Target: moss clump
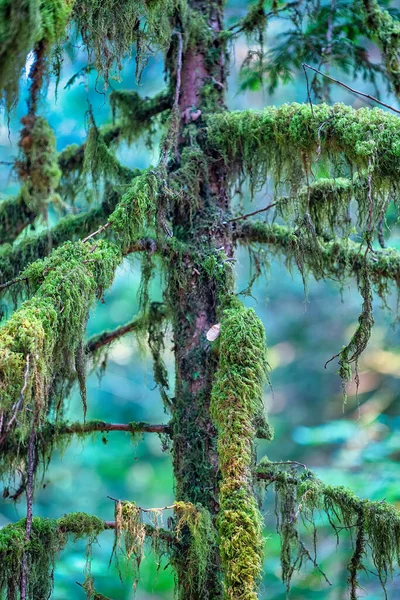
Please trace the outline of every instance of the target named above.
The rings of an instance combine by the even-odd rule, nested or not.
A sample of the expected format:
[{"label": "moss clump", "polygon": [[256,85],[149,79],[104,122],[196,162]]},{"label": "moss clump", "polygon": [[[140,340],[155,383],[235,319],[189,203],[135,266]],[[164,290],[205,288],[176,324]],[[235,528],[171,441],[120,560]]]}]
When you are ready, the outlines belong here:
[{"label": "moss clump", "polygon": [[[214,568],[210,561],[216,539],[216,533],[209,511],[200,505],[182,502],[174,502],[174,509],[177,520],[175,530],[178,545],[171,562],[181,563],[184,554],[184,563],[187,574],[184,584],[181,589],[178,588],[178,598],[194,599],[207,597],[207,574]],[[183,552],[182,546],[186,549]]]},{"label": "moss clump", "polygon": [[252,309],[246,309],[236,298],[223,314],[219,339],[219,365],[212,391],[211,415],[218,432],[218,446],[219,466],[222,477],[219,497],[220,511],[216,521],[226,585],[226,596],[231,599],[242,598],[248,600],[257,598],[257,582],[261,575],[263,556],[262,520],[252,488],[253,478],[251,468],[254,458],[255,420],[262,410],[262,396],[267,367],[264,327]]},{"label": "moss clump", "polygon": [[0,99],[5,99],[9,109],[15,101],[18,95],[19,79],[21,72],[25,65],[28,54],[39,42],[43,42],[49,50],[54,43],[62,38],[72,7],[72,0],[1,0],[0,5]]},{"label": "moss clump", "polygon": [[155,220],[159,188],[159,182],[160,178],[155,171],[149,170],[133,180],[131,185],[110,217],[110,221],[114,235],[124,251],[128,249],[131,244],[150,229],[155,227]]},{"label": "moss clump", "polygon": [[22,119],[23,128],[21,132],[21,138],[19,144],[21,151],[21,156],[16,163],[16,168],[20,179],[23,185],[20,193],[25,204],[35,213],[44,213],[48,203],[52,198],[61,178],[61,172],[58,165],[54,134],[45,118],[28,115]]},{"label": "moss clump", "polygon": [[[112,282],[116,268],[121,260],[121,254],[116,246],[101,240],[92,247],[88,244],[68,242],[54,252],[47,259],[33,263],[22,273],[22,278],[27,280],[30,289],[36,293],[33,297],[22,304],[21,308],[15,312],[0,330],[0,385],[1,405],[4,415],[2,435],[7,435],[13,406],[19,401],[18,423],[24,433],[33,417],[39,426],[49,409],[51,390],[55,375],[66,376],[75,369],[74,361],[82,339],[89,310],[93,303]],[[33,413],[26,410],[29,405],[34,407]]]}]

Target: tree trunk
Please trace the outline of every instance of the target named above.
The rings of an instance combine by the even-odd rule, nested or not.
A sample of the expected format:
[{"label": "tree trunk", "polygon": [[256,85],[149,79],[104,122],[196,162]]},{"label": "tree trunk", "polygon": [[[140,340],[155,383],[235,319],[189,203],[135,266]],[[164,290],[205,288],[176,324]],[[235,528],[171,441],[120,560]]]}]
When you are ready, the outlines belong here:
[{"label": "tree trunk", "polygon": [[[203,40],[198,40],[183,54],[179,108],[181,119],[177,164],[173,166],[172,172],[190,167],[190,152],[196,152],[195,164],[205,164],[204,170],[191,175],[200,179],[197,200],[189,193],[181,201],[174,218],[174,233],[177,238],[190,243],[191,252],[180,255],[171,267],[173,271],[169,285],[170,302],[175,312],[173,319],[175,351],[176,381],[173,411],[173,450],[177,500],[201,504],[210,511],[214,521],[218,511],[218,459],[216,445],[216,432],[210,417],[210,400],[213,378],[217,363],[205,334],[217,321],[218,297],[221,292],[228,293],[232,291],[232,282],[225,274],[223,263],[232,253],[232,244],[229,230],[221,225],[224,220],[220,215],[228,209],[225,168],[216,165],[206,154],[201,146],[201,131],[204,126],[203,116],[205,111],[217,111],[223,109],[226,83],[225,68],[225,48],[218,38],[222,23],[222,1],[214,2],[193,1],[190,6],[205,19],[209,36],[208,46]],[[215,545],[204,588],[207,594],[202,597],[216,600],[222,597],[222,577],[218,547]],[[189,579],[190,575],[185,567],[185,556],[180,556],[176,565],[179,595],[184,600],[198,598]],[[219,279],[207,264],[218,265],[222,274]]]}]

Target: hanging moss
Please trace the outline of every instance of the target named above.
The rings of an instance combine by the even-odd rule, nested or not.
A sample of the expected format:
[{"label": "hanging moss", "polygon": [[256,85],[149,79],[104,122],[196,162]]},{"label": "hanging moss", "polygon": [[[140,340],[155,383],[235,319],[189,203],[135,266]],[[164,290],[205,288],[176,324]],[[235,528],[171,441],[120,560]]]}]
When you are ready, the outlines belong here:
[{"label": "hanging moss", "polygon": [[217,521],[220,549],[225,577],[226,597],[231,599],[242,598],[248,600],[257,598],[257,583],[261,575],[263,555],[262,520],[252,488],[252,475],[251,468],[254,458],[255,420],[262,410],[262,396],[267,367],[264,327],[252,309],[247,309],[237,300],[232,300],[231,305],[223,314],[219,339],[219,365],[212,390],[211,415],[218,432],[218,448],[219,466],[222,477],[219,496],[220,510]]},{"label": "hanging moss", "polygon": [[21,196],[26,205],[36,214],[45,213],[48,203],[52,198],[60,180],[61,172],[58,165],[54,134],[45,118],[29,115],[20,120],[24,126],[21,132],[21,138],[19,144],[22,154],[15,164],[20,179],[22,183]]},{"label": "hanging moss", "polygon": [[85,145],[83,167],[83,174],[90,173],[94,187],[98,186],[99,179],[105,178],[108,181],[114,182],[127,183],[134,177],[135,173],[128,167],[121,164],[113,151],[109,148],[104,139],[104,135],[95,124],[92,117],[91,122]]},{"label": "hanging moss", "polygon": [[89,310],[93,303],[111,283],[121,258],[118,248],[100,239],[93,247],[88,244],[68,242],[54,252],[46,260],[33,262],[22,274],[22,278],[27,280],[35,295],[18,309],[0,330],[0,376],[1,405],[4,415],[2,435],[7,433],[14,406],[18,402],[18,425],[25,434],[33,415],[25,409],[32,404],[35,408],[34,415],[39,425],[49,408],[51,386],[55,373],[66,377],[74,369],[75,355],[83,336]]},{"label": "hanging moss", "polygon": [[123,59],[131,55],[132,46],[136,46],[137,75],[139,79],[141,71],[149,56],[156,50],[166,50],[170,43],[172,32],[171,18],[176,10],[184,9],[186,3],[182,0],[153,0],[152,2],[123,0],[118,3],[114,0],[75,0],[73,14],[73,18],[87,48],[90,60],[107,83],[110,77],[115,77],[122,67]]},{"label": "hanging moss", "polygon": [[[299,521],[314,525],[315,514],[323,511],[327,514],[328,520],[338,538],[341,531],[347,530],[355,541],[352,554],[348,564],[349,578],[349,586],[352,600],[358,598],[358,574],[366,568],[368,557],[372,560],[382,585],[385,587],[388,575],[392,575],[395,564],[399,563],[400,549],[400,513],[395,507],[384,501],[371,501],[358,498],[351,490],[341,486],[326,485],[307,469],[298,477],[293,469],[289,471],[282,470],[280,465],[272,463],[267,459],[263,459],[256,470],[265,481],[274,483],[277,496],[280,522],[279,527],[285,552],[281,555],[283,560],[282,568],[283,576],[292,575],[293,571],[301,567],[301,563],[298,559],[301,555],[311,560],[316,568],[319,568],[311,553],[307,551],[300,537]],[[285,581],[290,587],[290,577]]]},{"label": "hanging moss", "polygon": [[185,147],[182,152],[180,166],[171,176],[171,184],[176,196],[181,211],[189,214],[189,218],[192,219],[196,211],[200,208],[201,202],[201,188],[207,185],[208,173],[208,165],[207,158],[203,151],[198,147]]},{"label": "hanging moss", "polygon": [[355,363],[355,378],[357,389],[359,384],[358,367],[358,362],[362,353],[366,348],[371,335],[372,328],[374,323],[372,305],[373,296],[372,295],[371,286],[367,267],[360,274],[361,281],[359,287],[363,300],[362,309],[358,321],[358,325],[356,330],[352,336],[350,342],[343,348],[339,354],[339,373],[342,380],[343,387],[344,403],[347,399],[346,384],[351,380],[352,376],[351,365]]},{"label": "hanging moss", "polygon": [[216,532],[209,513],[204,507],[190,503],[174,502],[174,510],[177,521],[175,527],[175,533],[178,545],[175,553],[171,559],[173,564],[181,564],[188,574],[182,587],[177,589],[178,599],[194,599],[207,597],[207,574],[214,568],[210,560],[216,540]]},{"label": "hanging moss", "polygon": [[19,596],[20,581],[23,555],[26,553],[28,560],[27,600],[36,600],[50,597],[54,583],[54,569],[56,556],[66,545],[69,533],[73,534],[73,541],[87,537],[90,545],[95,540],[97,535],[106,528],[103,520],[83,513],[72,513],[59,519],[49,519],[34,517],[32,523],[32,531],[29,541],[25,540],[26,519],[7,525],[0,530],[0,559],[2,567],[0,571],[0,597],[9,600],[17,600]]},{"label": "hanging moss", "polygon": [[0,4],[0,99],[5,99],[9,109],[18,97],[19,79],[29,53],[39,42],[43,42],[49,51],[50,47],[62,38],[72,7],[72,0],[3,0]]},{"label": "hanging moss", "polygon": [[[311,107],[307,105],[293,104],[267,108],[262,111],[235,111],[228,113],[209,115],[208,120],[208,137],[210,149],[221,154],[233,178],[244,172],[250,179],[252,193],[266,182],[267,176],[273,176],[277,189],[283,185],[295,196],[304,184],[311,183],[312,165],[320,160],[329,160],[334,170],[337,163],[340,167],[338,175],[343,176],[343,167],[347,164],[363,178],[370,174],[374,193],[382,193],[398,187],[397,176],[400,153],[400,123],[398,117],[378,109],[363,109],[356,110],[341,104],[330,106],[322,104]],[[369,201],[363,206],[369,206]]]}]

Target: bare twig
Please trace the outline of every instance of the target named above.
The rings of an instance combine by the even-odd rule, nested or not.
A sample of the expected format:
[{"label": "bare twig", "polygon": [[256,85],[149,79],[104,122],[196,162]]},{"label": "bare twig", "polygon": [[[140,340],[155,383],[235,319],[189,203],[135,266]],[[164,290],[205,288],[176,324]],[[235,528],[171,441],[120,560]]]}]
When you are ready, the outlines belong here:
[{"label": "bare twig", "polygon": [[99,229],[92,233],[88,236],[82,240],[82,244],[86,242],[109,227],[112,224],[109,222],[105,223],[107,224],[102,225]]},{"label": "bare twig", "polygon": [[174,32],[178,39],[178,50],[177,54],[176,77],[176,85],[174,103],[174,108],[177,108],[179,104],[179,99],[181,88],[181,83],[182,61],[183,45],[182,34],[178,31]]},{"label": "bare twig", "polygon": [[[364,97],[377,103],[389,109],[398,114],[400,114],[400,110],[395,108],[394,107],[379,100],[375,97],[369,94],[364,93],[351,87],[339,80],[335,79],[319,70],[305,63],[302,63],[302,66],[305,73],[308,86],[308,80],[306,70],[307,68],[313,71],[335,83],[341,86],[351,92],[360,96]],[[310,104],[312,110],[312,105],[311,100],[309,95]]]},{"label": "bare twig", "polygon": [[230,219],[227,221],[228,223],[235,222],[240,220],[247,219],[247,218],[267,211],[272,208],[278,204],[278,202],[274,202],[263,208],[244,215],[241,215],[237,217]]},{"label": "bare twig", "polygon": [[[147,513],[156,512],[160,512],[166,510],[171,510],[175,508],[175,507],[174,503],[173,505],[161,507],[149,508],[143,508],[139,506],[136,506],[137,510],[143,512]],[[120,500],[120,499],[109,496],[107,496],[107,498],[115,502],[122,503],[123,505],[124,501]]]},{"label": "bare twig", "polygon": [[8,288],[15,284],[23,281],[27,281],[28,278],[26,277],[18,277],[2,284],[0,284],[0,290],[3,290]]}]

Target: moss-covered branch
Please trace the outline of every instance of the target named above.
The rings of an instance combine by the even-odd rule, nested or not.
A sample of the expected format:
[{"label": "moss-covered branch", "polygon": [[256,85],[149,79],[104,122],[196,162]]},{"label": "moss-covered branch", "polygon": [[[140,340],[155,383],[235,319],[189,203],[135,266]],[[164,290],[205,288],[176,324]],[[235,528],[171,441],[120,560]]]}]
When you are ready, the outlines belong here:
[{"label": "moss-covered branch", "polygon": [[399,565],[400,549],[400,512],[392,505],[384,501],[373,501],[359,498],[350,490],[342,486],[333,486],[324,484],[310,470],[305,470],[303,474],[297,475],[292,468],[289,472],[279,466],[265,459],[257,466],[257,478],[268,485],[274,483],[280,517],[279,530],[281,534],[282,547],[286,550],[282,555],[282,570],[288,586],[294,570],[300,568],[299,555],[311,559],[300,537],[298,521],[314,524],[315,513],[323,510],[337,537],[342,529],[350,531],[355,542],[352,555],[347,567],[349,574],[349,586],[352,600],[358,597],[358,574],[365,569],[364,562],[368,556],[372,559],[379,578],[384,588],[388,576],[392,574],[396,564]]},{"label": "moss-covered branch", "polygon": [[[244,245],[255,244],[266,244],[270,246],[273,252],[281,253],[289,259],[289,267],[295,260],[295,255],[299,248],[299,244],[304,256],[304,263],[307,269],[318,278],[322,276],[333,277],[339,280],[351,275],[359,277],[365,266],[365,246],[349,240],[322,241],[319,237],[318,244],[321,256],[316,257],[314,245],[301,244],[301,236],[294,230],[284,226],[259,222],[248,222],[235,229],[234,236],[235,241]],[[391,248],[377,250],[368,254],[366,260],[369,277],[380,293],[387,291],[387,287],[392,281],[396,286],[400,286],[400,254],[398,250]],[[321,273],[321,260],[323,269]],[[317,265],[314,261],[318,258]]]},{"label": "moss-covered branch", "polygon": [[0,244],[10,243],[29,225],[33,223],[37,215],[32,209],[28,207],[25,201],[21,196],[0,201]]},{"label": "moss-covered branch", "polygon": [[276,185],[283,184],[289,186],[292,194],[312,181],[312,164],[320,161],[330,161],[332,168],[340,164],[341,172],[337,174],[343,176],[343,158],[356,171],[364,175],[370,173],[373,191],[398,186],[398,167],[400,156],[400,119],[380,109],[354,109],[339,103],[331,106],[325,104],[313,105],[291,104],[278,107],[268,107],[261,111],[248,110],[212,114],[207,117],[209,148],[224,161],[232,176],[244,173],[249,177],[253,189],[265,184],[267,176],[273,176]]},{"label": "moss-covered branch", "polygon": [[[86,580],[84,585],[85,589],[90,589],[93,584],[93,579],[90,572],[91,552],[92,545],[99,534],[105,530],[111,529],[115,530],[117,536],[118,524],[114,521],[104,521],[96,516],[92,516],[81,512],[66,514],[58,519],[33,518],[31,535],[29,542],[25,538],[25,531],[26,519],[7,525],[0,530],[0,559],[2,566],[0,574],[0,596],[7,598],[17,598],[17,592],[20,584],[23,556],[28,555],[29,568],[26,600],[36,600],[50,597],[54,583],[53,572],[56,558],[66,545],[70,536],[74,542],[81,539],[87,539],[85,576]],[[151,538],[153,549],[162,543],[163,549],[172,547],[176,540],[174,533],[163,528],[143,523],[142,529],[143,535]],[[143,541],[138,546],[137,551],[142,551]],[[130,540],[132,544],[139,541]]]},{"label": "moss-covered branch", "polygon": [[51,396],[50,392],[55,374],[60,374],[67,378],[75,370],[83,386],[80,356],[84,331],[90,308],[94,302],[112,282],[116,268],[123,258],[117,245],[100,240],[93,246],[79,242],[68,242],[54,252],[46,259],[33,262],[22,274],[35,293],[33,297],[22,304],[0,330],[0,406],[2,427],[0,437],[2,443],[17,420],[22,432],[26,432],[32,417],[38,425],[42,422],[48,411]]},{"label": "moss-covered branch", "polygon": [[255,422],[262,411],[262,388],[266,375],[267,365],[264,328],[252,309],[246,309],[236,298],[223,314],[219,339],[219,365],[212,391],[211,415],[218,432],[218,449],[219,467],[222,479],[219,496],[220,510],[217,521],[220,549],[225,577],[226,598],[252,600],[257,598],[257,584],[261,575],[263,556],[262,519],[252,490],[253,478],[251,469],[254,458]]},{"label": "moss-covered branch", "polygon": [[379,4],[376,0],[356,0],[355,4],[355,8],[362,16],[367,32],[376,42],[382,53],[387,75],[392,85],[396,95],[400,97],[400,22],[391,16],[389,12],[381,8]]},{"label": "moss-covered branch", "polygon": [[101,348],[112,343],[112,342],[128,333],[142,329],[146,319],[145,317],[138,317],[131,320],[130,322],[111,331],[105,331],[90,338],[86,345],[86,351],[92,353],[97,351]]}]

